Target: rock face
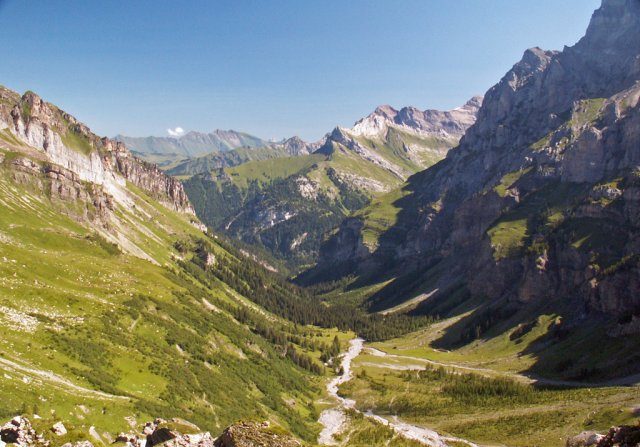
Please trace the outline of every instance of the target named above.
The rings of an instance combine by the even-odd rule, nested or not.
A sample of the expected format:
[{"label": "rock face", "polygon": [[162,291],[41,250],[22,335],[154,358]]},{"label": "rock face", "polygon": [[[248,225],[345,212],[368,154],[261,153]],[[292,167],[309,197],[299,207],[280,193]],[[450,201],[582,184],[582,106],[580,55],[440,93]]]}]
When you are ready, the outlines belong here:
[{"label": "rock face", "polygon": [[[96,136],[84,124],[29,91],[22,96],[5,88],[0,88],[0,179],[11,180],[21,186],[21,194],[30,194],[49,200],[59,213],[64,214],[99,234],[124,251],[153,262],[158,262],[143,246],[147,241],[144,225],[132,225],[132,221],[139,223],[149,221],[153,215],[163,215],[169,219],[177,218],[189,222],[203,230],[194,213],[193,209],[181,183],[163,173],[156,166],[137,159],[126,148],[123,143]],[[150,199],[162,205],[155,209],[148,203]]]},{"label": "rock face", "polygon": [[[640,3],[636,0],[605,0],[594,14],[585,37],[572,47],[556,52],[533,48],[486,94],[475,124],[470,127],[457,148],[450,151],[444,161],[410,178],[404,188],[407,194],[396,203],[399,218],[385,231],[375,252],[364,249],[358,224],[347,220],[333,239],[352,244],[348,247],[331,241],[324,246],[319,267],[312,273],[321,279],[342,264],[345,274],[353,273],[353,265],[414,272],[427,271],[431,265],[449,266],[439,273],[441,291],[462,279],[473,296],[496,302],[503,300],[522,305],[575,299],[581,312],[606,313],[631,328],[640,310],[640,287],[637,219],[640,214],[640,130]],[[397,119],[392,110],[382,110],[378,114]],[[357,274],[376,276],[369,270],[355,268]]]},{"label": "rock face", "polygon": [[188,213],[194,213],[181,184],[176,180],[163,174],[156,166],[143,162],[132,156],[123,143],[104,138],[100,138],[72,116],[43,100],[32,92],[27,92],[22,97],[3,87],[0,91],[0,128],[4,129],[6,139],[13,139],[39,151],[44,155],[46,160],[74,173],[80,180],[98,185],[117,200],[126,202],[126,181],[130,182],[157,198],[166,205],[177,211]]}]

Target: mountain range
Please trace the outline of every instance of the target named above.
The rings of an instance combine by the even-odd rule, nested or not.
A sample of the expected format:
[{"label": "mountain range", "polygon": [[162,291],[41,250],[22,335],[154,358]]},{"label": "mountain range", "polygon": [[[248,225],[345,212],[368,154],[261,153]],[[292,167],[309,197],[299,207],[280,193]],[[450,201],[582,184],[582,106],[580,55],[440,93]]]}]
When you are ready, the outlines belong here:
[{"label": "mountain range", "polygon": [[[408,108],[397,111],[388,106],[381,106],[350,129],[337,127],[318,143],[310,146],[298,139],[293,146],[288,139],[284,144],[250,151],[254,159],[232,167],[219,168],[220,154],[215,154],[191,160],[168,171],[175,175],[197,173],[185,182],[185,187],[199,217],[209,226],[255,247],[293,271],[314,262],[325,234],[335,228],[341,219],[365,206],[372,199],[399,186],[412,174],[441,160],[474,121],[483,99],[475,97],[462,107],[449,112]],[[289,156],[259,158],[262,151]],[[207,170],[198,174],[198,168]],[[213,165],[219,169],[210,170]]]},{"label": "mountain range", "polygon": [[560,445],[607,447],[637,444],[640,386],[640,0],[603,0],[581,41],[558,52],[532,48],[486,93],[449,112],[381,106],[350,128],[337,127],[311,145],[296,137],[275,143],[228,130],[163,139],[102,138],[70,114],[29,91],[21,94],[0,86],[0,419],[0,446],[35,447],[141,447],[289,446],[318,445],[417,447],[500,445]]},{"label": "mountain range", "polygon": [[248,134],[231,130],[217,130],[210,133],[191,131],[176,137],[131,137],[119,135],[113,139],[125,143],[133,152],[143,155],[173,155],[185,158],[196,157],[216,151],[222,152],[242,147],[254,148],[268,145],[269,142]]}]

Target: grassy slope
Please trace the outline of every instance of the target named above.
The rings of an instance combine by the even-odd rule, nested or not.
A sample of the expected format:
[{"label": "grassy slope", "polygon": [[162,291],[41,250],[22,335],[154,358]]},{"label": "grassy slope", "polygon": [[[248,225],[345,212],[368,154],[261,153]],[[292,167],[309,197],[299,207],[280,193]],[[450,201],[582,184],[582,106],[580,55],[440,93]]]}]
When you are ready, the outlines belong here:
[{"label": "grassy slope", "polygon": [[323,161],[325,157],[321,155],[313,155],[297,156],[255,161],[250,161],[235,167],[227,168],[224,170],[231,179],[233,183],[242,188],[246,188],[250,182],[254,180],[264,185],[276,179],[286,178]]},{"label": "grassy slope", "polygon": [[[283,358],[276,347],[233,318],[235,310],[250,303],[217,280],[206,284],[177,265],[174,242],[203,236],[184,217],[169,211],[131,186],[139,208],[148,215],[147,219],[120,209],[119,218],[139,247],[155,259],[159,265],[123,253],[92,230],[64,214],[76,215],[88,204],[53,201],[42,194],[38,184],[14,184],[8,167],[0,166],[0,320],[0,392],[4,397],[0,405],[0,415],[6,417],[20,412],[62,419],[85,434],[92,424],[100,431],[116,432],[126,429],[125,416],[134,416],[140,421],[158,416],[187,418],[215,432],[237,419],[271,419],[309,440],[315,437],[316,411],[312,404],[321,389],[321,377],[311,375]],[[333,338],[335,331],[312,330],[304,336],[324,342]],[[291,324],[271,316],[282,327],[293,332]],[[225,256],[225,251],[217,246],[215,256]],[[317,359],[320,353],[308,352]]]},{"label": "grassy slope", "polygon": [[397,217],[401,209],[396,205],[397,201],[409,194],[404,188],[397,188],[388,193],[374,199],[369,206],[359,211],[354,215],[363,221],[362,235],[364,244],[368,246],[371,251],[376,250],[380,236],[397,222]]}]

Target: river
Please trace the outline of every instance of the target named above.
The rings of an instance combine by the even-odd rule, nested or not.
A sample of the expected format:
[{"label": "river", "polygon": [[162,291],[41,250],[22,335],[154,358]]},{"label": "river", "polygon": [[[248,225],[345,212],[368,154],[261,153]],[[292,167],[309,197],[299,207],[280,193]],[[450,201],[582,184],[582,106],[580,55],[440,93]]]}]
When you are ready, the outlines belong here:
[{"label": "river", "polygon": [[[477,447],[477,445],[462,439],[439,435],[436,431],[427,428],[411,425],[401,421],[395,416],[390,418],[381,416],[369,411],[362,413],[356,407],[356,402],[351,399],[346,399],[338,395],[339,386],[351,380],[353,376],[351,365],[353,360],[359,356],[364,347],[364,340],[360,338],[351,339],[348,351],[343,355],[341,363],[343,374],[331,380],[327,385],[327,392],[336,401],[337,405],[321,413],[319,420],[323,427],[318,439],[319,445],[339,445],[334,436],[342,431],[347,421],[346,410],[351,409],[358,412],[375,421],[391,428],[399,435],[419,442],[429,447],[446,447],[448,442],[455,442],[464,443],[471,447]],[[386,355],[379,351],[381,355]]]}]

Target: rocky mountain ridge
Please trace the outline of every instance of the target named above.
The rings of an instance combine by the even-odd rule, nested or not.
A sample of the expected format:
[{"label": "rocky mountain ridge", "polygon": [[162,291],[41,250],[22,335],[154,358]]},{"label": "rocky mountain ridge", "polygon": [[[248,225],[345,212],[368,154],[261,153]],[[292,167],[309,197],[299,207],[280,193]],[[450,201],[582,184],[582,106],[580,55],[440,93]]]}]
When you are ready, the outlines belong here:
[{"label": "rocky mountain ridge", "polygon": [[3,87],[0,91],[0,165],[14,181],[31,190],[35,198],[43,193],[58,204],[59,211],[92,228],[99,234],[125,251],[153,262],[161,262],[149,252],[148,237],[144,234],[144,225],[136,225],[143,232],[131,231],[131,220],[146,222],[159,210],[146,209],[140,202],[145,195],[163,205],[168,211],[180,214],[198,228],[204,229],[197,219],[182,184],[164,173],[156,166],[140,160],[133,156],[121,142],[99,137],[91,132],[89,128],[67,113],[48,103],[30,91],[21,96]]},{"label": "rocky mountain ridge", "polygon": [[414,107],[405,107],[398,111],[387,105],[380,106],[371,114],[355,123],[352,128],[337,127],[327,135],[317,152],[329,155],[337,151],[341,151],[353,154],[387,171],[403,180],[420,169],[430,166],[434,161],[444,157],[449,149],[456,146],[468,128],[474,123],[483,98],[478,96],[471,99],[464,105],[451,111],[426,110],[422,111]]},{"label": "rocky mountain ridge", "polygon": [[401,126],[405,129],[419,134],[460,139],[471,125],[475,122],[477,113],[481,106],[484,99],[480,96],[476,96],[462,106],[450,111],[428,110],[423,111],[413,107],[407,107],[397,110],[388,105],[381,105],[370,115],[356,122],[351,131],[354,135],[373,137],[384,134],[390,126]]},{"label": "rocky mountain ridge", "polygon": [[[560,52],[532,49],[486,94],[476,122],[441,163],[413,176],[389,204],[395,211],[372,251],[364,242],[365,217],[349,218],[323,248],[319,268],[308,273],[306,281],[327,280],[354,273],[374,278],[383,271],[403,272],[392,287],[385,288],[372,299],[373,308],[383,308],[413,295],[420,286],[440,291],[416,310],[420,312],[435,312],[462,280],[471,297],[485,301],[483,307],[459,324],[479,336],[502,319],[487,316],[497,308],[548,305],[560,307],[569,302],[575,311],[567,315],[567,322],[581,317],[596,319],[602,314],[615,318],[606,329],[610,335],[633,331],[640,316],[638,297],[638,196],[640,64],[640,2],[633,0],[605,0],[593,16],[584,39]],[[564,366],[567,375],[577,374],[579,360]],[[446,343],[469,341],[465,335],[457,335]],[[489,326],[476,330],[472,326]]]},{"label": "rocky mountain ridge", "polygon": [[155,196],[168,206],[177,211],[188,213],[194,213],[181,184],[177,181],[161,172],[157,167],[139,160],[132,156],[123,143],[106,138],[101,138],[92,133],[88,127],[78,121],[72,116],[43,100],[33,92],[27,92],[21,97],[4,87],[0,91],[0,127],[11,134],[4,133],[10,144],[12,136],[24,144],[40,151],[53,163],[74,173],[80,180],[90,182],[102,187],[117,200],[127,202],[124,191],[127,181]]}]

